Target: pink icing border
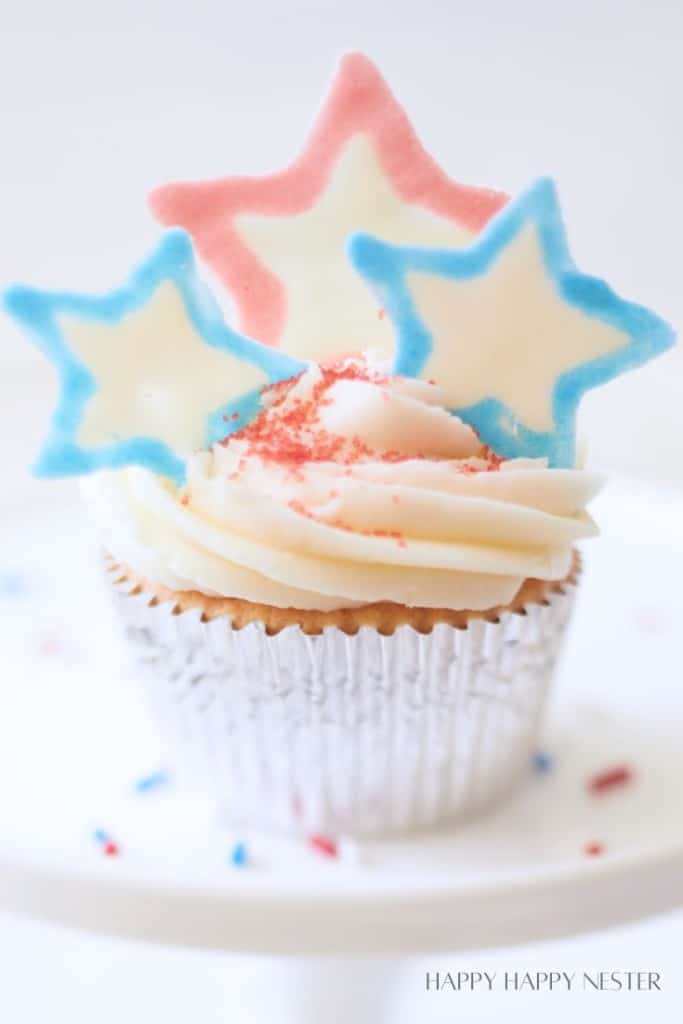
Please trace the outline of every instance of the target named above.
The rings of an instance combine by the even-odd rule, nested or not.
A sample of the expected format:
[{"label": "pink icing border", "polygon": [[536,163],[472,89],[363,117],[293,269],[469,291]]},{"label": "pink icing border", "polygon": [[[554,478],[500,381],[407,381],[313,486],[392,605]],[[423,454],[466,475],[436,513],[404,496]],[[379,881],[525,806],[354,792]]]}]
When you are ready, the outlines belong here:
[{"label": "pink icing border", "polygon": [[149,197],[150,208],[163,224],[183,226],[191,233],[200,254],[234,296],[240,311],[240,330],[268,344],[276,344],[286,324],[286,294],[282,283],[257,257],[241,239],[234,227],[234,217],[243,213],[274,215],[296,214],[309,209],[326,186],[341,151],[351,137],[364,132],[374,143],[383,169],[401,197],[477,232],[506,203],[508,196],[492,190],[461,185],[450,180],[421,145],[408,118],[373,63],[361,53],[351,53],[343,56],[328,94],[320,110],[306,144],[297,159],[285,170],[263,177],[229,177],[208,182],[168,184],[153,191]]}]

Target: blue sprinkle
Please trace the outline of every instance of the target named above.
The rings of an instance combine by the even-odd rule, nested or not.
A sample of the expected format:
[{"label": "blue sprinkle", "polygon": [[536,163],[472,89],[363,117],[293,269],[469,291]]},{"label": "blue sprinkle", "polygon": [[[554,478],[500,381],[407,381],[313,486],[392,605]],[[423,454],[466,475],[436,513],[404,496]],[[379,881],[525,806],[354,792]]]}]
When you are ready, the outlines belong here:
[{"label": "blue sprinkle", "polygon": [[27,596],[29,589],[27,578],[21,572],[14,570],[0,571],[0,596],[4,598],[21,598]]},{"label": "blue sprinkle", "polygon": [[533,767],[536,772],[540,774],[545,774],[551,771],[553,766],[553,759],[550,754],[540,751],[534,755],[533,762]]},{"label": "blue sprinkle", "polygon": [[135,792],[139,794],[143,794],[160,788],[168,784],[170,780],[169,775],[165,772],[160,770],[141,778],[135,782],[134,787]]},{"label": "blue sprinkle", "polygon": [[233,848],[230,855],[230,862],[237,867],[242,867],[246,865],[247,861],[247,851],[246,844],[242,841],[238,841]]},{"label": "blue sprinkle", "polygon": [[103,829],[99,828],[94,831],[93,836],[96,842],[103,844],[108,843],[111,839],[110,835]]}]

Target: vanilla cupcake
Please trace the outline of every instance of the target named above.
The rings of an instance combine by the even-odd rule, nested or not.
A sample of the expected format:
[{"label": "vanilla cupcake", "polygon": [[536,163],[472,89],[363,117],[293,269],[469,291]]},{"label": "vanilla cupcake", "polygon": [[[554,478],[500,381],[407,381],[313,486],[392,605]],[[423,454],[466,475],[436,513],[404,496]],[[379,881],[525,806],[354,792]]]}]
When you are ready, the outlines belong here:
[{"label": "vanilla cupcake", "polygon": [[389,375],[360,358],[311,368],[263,392],[261,412],[250,424],[190,460],[186,484],[178,491],[144,470],[96,474],[82,483],[108,552],[110,576],[167,735],[170,760],[202,761],[224,818],[269,827],[351,833],[381,833],[427,826],[475,811],[511,791],[528,774],[540,713],[569,612],[577,576],[576,542],[597,532],[584,507],[600,486],[598,477],[581,470],[552,470],[541,459],[501,459],[480,443],[475,431],[445,410],[438,385]]}]

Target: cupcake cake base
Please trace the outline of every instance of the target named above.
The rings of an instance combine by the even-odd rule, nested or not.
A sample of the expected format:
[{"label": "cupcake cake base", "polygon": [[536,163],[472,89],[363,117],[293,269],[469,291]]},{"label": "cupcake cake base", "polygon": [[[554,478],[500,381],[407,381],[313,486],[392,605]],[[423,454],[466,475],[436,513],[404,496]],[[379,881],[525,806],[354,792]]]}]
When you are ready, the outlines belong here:
[{"label": "cupcake cake base", "polygon": [[274,830],[356,835],[383,835],[433,827],[482,811],[513,791],[528,774],[544,700],[571,609],[579,565],[576,557],[570,575],[558,582],[527,580],[512,603],[486,612],[412,609],[385,603],[331,613],[286,610],[158,587],[111,561],[108,571],[172,767],[213,791],[222,821]]}]

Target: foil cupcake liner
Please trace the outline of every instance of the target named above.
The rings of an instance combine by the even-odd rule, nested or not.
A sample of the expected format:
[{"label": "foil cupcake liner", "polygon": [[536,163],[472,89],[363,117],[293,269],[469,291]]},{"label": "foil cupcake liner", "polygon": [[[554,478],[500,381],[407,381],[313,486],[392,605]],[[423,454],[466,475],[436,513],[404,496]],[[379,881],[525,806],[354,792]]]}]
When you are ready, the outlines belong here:
[{"label": "foil cupcake liner", "polygon": [[512,793],[529,773],[545,698],[573,601],[573,583],[518,612],[502,612],[496,622],[472,619],[464,630],[441,624],[425,635],[403,625],[388,637],[367,626],[352,636],[332,627],[313,637],[292,626],[270,636],[258,622],[234,630],[226,616],[204,622],[198,609],[179,612],[172,602],[160,603],[132,583],[112,580],[116,602],[139,665],[146,696],[160,730],[171,768],[215,795],[221,819],[232,825],[280,831],[356,835],[385,835],[432,827],[478,813]]}]

